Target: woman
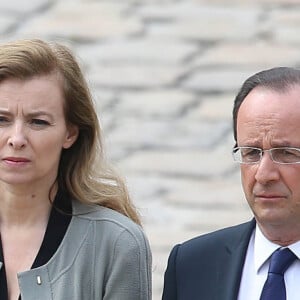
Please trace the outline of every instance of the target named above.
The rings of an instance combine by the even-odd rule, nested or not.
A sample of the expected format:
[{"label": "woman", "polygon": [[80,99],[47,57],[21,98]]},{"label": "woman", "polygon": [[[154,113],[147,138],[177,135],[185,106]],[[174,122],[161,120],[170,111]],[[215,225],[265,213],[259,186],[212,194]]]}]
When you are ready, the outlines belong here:
[{"label": "woman", "polygon": [[151,299],[151,257],[148,243],[141,229],[138,215],[130,201],[124,183],[104,164],[98,121],[89,90],[78,65],[70,51],[62,45],[46,43],[40,40],[23,40],[0,46],[0,228],[1,237],[0,258],[0,300],[68,299],[77,300],[101,299],[112,300],[144,300]]}]

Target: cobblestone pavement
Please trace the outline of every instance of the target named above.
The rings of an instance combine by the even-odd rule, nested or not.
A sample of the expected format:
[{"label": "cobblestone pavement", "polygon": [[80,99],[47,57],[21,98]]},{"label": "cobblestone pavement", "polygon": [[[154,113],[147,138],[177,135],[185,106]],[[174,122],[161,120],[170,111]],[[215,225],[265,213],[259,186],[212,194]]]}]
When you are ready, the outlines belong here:
[{"label": "cobblestone pavement", "polygon": [[300,67],[299,45],[300,9],[300,0],[124,0],[74,0],[70,1],[38,0],[11,0],[0,2],[0,41],[29,37],[35,37],[64,42],[70,46],[79,57],[89,79],[99,112],[105,136],[107,154],[127,180],[132,197],[142,214],[145,229],[151,243],[153,254],[153,300],[160,299],[168,253],[173,245],[196,235],[250,219],[251,215],[243,198],[237,166],[232,162],[230,153],[233,142],[231,131],[231,111],[234,96],[244,79],[260,69],[281,65]]}]

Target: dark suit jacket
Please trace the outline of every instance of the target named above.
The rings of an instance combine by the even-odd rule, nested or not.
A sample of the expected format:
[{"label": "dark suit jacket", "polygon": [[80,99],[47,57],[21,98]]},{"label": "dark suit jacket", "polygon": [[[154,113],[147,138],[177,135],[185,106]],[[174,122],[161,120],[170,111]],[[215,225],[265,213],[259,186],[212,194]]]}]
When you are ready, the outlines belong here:
[{"label": "dark suit jacket", "polygon": [[255,221],[253,221],[227,228],[195,238],[173,248],[169,257],[167,269],[165,273],[163,300],[236,300],[238,295],[241,277],[245,258],[249,241],[253,230],[255,226]]}]

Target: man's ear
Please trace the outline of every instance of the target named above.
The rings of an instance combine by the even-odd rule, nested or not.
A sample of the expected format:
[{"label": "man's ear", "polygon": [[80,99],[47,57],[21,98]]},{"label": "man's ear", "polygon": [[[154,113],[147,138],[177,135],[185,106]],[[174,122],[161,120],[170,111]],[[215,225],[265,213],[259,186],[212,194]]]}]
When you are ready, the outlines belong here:
[{"label": "man's ear", "polygon": [[68,128],[64,143],[63,144],[63,148],[66,149],[70,148],[75,142],[77,139],[79,134],[79,130],[77,126],[73,125],[69,125]]}]

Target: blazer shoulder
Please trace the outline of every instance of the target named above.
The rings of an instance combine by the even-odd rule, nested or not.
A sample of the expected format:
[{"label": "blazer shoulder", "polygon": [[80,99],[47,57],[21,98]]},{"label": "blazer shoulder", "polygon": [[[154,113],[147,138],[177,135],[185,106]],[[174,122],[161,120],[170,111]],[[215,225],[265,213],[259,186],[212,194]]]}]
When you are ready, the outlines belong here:
[{"label": "blazer shoulder", "polygon": [[81,222],[85,222],[89,223],[92,222],[99,232],[106,232],[112,238],[121,234],[132,238],[140,242],[144,243],[148,243],[147,239],[144,232],[143,228],[128,217],[116,211],[109,208],[98,205],[91,205],[82,203],[78,201],[73,201],[73,217],[77,218]]}]

